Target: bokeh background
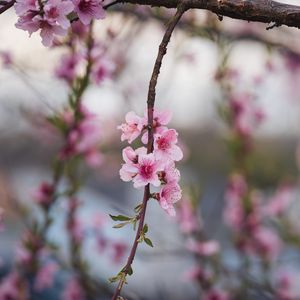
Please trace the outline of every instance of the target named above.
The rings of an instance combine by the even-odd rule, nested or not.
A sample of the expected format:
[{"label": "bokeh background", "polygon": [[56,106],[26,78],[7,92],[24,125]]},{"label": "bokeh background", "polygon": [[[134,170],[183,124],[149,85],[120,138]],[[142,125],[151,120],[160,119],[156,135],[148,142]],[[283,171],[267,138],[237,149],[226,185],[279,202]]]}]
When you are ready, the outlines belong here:
[{"label": "bokeh background", "polygon": [[[249,165],[249,172],[253,185],[265,195],[272,194],[282,182],[297,186],[300,160],[298,148],[300,121],[300,49],[298,30],[282,27],[266,30],[267,25],[227,19],[220,22],[211,13],[200,11],[187,13],[173,36],[163,66],[158,86],[157,108],[173,110],[172,127],[178,131],[186,159],[178,165],[181,172],[181,184],[185,190],[193,189],[200,204],[197,209],[202,213],[205,235],[220,242],[222,257],[229,266],[237,263],[236,253],[228,239],[228,231],[222,220],[222,213],[224,206],[224,194],[232,166],[231,156],[226,143],[229,129],[220,116],[219,106],[225,101],[216,74],[225,53],[229,55],[225,64],[239,73],[238,88],[254,94],[257,102],[266,117],[253,134],[254,144]],[[121,149],[126,145],[120,141],[120,133],[116,128],[123,120],[126,112],[132,110],[142,115],[145,108],[148,83],[159,43],[162,37],[165,20],[174,12],[162,9],[125,7],[120,6],[110,11],[106,19],[95,24],[95,37],[104,40],[109,29],[116,37],[110,51],[118,66],[117,74],[99,86],[92,84],[84,95],[84,103],[101,118],[105,147],[105,165],[95,170],[84,169],[84,184],[79,194],[84,203],[79,215],[83,224],[88,224],[98,216],[101,220],[101,232],[115,243],[123,245],[122,255],[118,259],[115,247],[99,252],[92,232],[86,231],[85,256],[91,266],[92,274],[111,288],[106,279],[114,275],[124,263],[134,237],[133,228],[112,229],[113,224],[107,214],[129,214],[142,198],[142,193],[119,179],[119,169],[122,162]],[[32,193],[42,180],[51,178],[51,164],[60,142],[42,127],[39,119],[53,111],[61,109],[67,100],[68,86],[53,75],[63,51],[58,48],[48,49],[42,46],[39,35],[33,34],[29,39],[28,34],[15,28],[16,16],[12,10],[0,17],[0,53],[10,52],[13,63],[8,66],[3,63],[0,68],[0,206],[5,209],[5,228],[1,234],[0,244],[1,266],[0,272],[3,276],[13,265],[15,250],[30,213],[41,219],[40,213],[32,201]],[[197,284],[185,277],[184,273],[195,264],[194,257],[186,248],[186,240],[176,219],[169,218],[155,202],[149,204],[147,219],[149,234],[155,247],[140,246],[134,265],[134,274],[128,281],[127,294],[133,299],[199,299]],[[65,206],[62,200],[52,211],[55,221],[47,237],[60,246],[59,258],[68,260],[68,246],[64,229]],[[35,299],[58,299],[64,282],[69,275],[67,271],[61,271],[52,288]],[[299,266],[299,253],[296,247],[283,256],[282,260],[285,267]],[[274,299],[270,295],[255,293],[250,299]],[[297,0],[284,3],[300,4]]]}]

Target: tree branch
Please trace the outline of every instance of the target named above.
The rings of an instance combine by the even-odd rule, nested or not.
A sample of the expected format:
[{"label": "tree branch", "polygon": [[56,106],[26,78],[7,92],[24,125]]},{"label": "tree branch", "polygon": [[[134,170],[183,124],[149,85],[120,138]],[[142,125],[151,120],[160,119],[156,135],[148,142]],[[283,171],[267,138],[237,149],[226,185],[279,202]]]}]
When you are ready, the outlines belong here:
[{"label": "tree branch", "polygon": [[[225,16],[236,19],[266,23],[275,23],[277,26],[284,25],[292,27],[300,28],[300,6],[285,4],[270,0],[186,0],[185,2],[187,9],[203,9],[208,10],[220,16]],[[157,7],[176,8],[180,2],[180,0],[123,0],[119,3],[127,3],[143,5],[148,5]]]},{"label": "tree branch", "polygon": [[[154,139],[153,134],[153,114],[155,101],[157,80],[159,75],[162,62],[162,60],[167,51],[167,46],[170,40],[172,34],[176,26],[186,9],[184,4],[179,4],[177,11],[173,18],[170,21],[167,26],[167,28],[160,45],[154,67],[151,77],[149,85],[148,97],[147,101],[148,121],[148,134],[147,153],[151,153],[153,150],[153,143]],[[148,183],[145,187],[141,211],[139,215],[139,223],[135,239],[126,264],[123,270],[124,278],[121,279],[112,297],[112,300],[120,299],[120,294],[132,264],[135,256],[142,230],[143,230],[146,211],[148,201],[151,197],[150,186]]]},{"label": "tree branch", "polygon": [[15,0],[10,0],[12,1],[9,1],[3,4],[1,1],[0,8],[0,14],[4,13],[4,12],[13,6],[15,2]]}]

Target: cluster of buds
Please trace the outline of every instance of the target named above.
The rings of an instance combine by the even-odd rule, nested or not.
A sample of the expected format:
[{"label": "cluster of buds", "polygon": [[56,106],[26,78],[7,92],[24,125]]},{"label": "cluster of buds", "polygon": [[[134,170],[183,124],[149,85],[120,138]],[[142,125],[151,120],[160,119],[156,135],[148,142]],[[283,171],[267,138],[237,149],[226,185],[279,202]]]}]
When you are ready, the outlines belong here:
[{"label": "cluster of buds", "polygon": [[243,137],[248,137],[252,135],[254,130],[259,126],[264,118],[264,113],[261,108],[257,106],[251,94],[243,93],[239,93],[231,95],[229,103],[229,111],[232,123],[233,128],[237,134]]},{"label": "cluster of buds", "polygon": [[13,271],[3,278],[3,279],[0,286],[0,299],[28,299],[28,288],[27,284],[23,281],[20,275],[17,271]]},{"label": "cluster of buds", "polygon": [[[72,24],[72,36],[78,37],[71,40],[72,45],[71,45],[72,50],[62,56],[58,65],[55,70],[55,76],[58,78],[63,80],[72,86],[81,75],[82,67],[85,63],[90,63],[90,81],[97,85],[101,84],[105,80],[111,79],[116,69],[116,65],[115,60],[112,56],[108,54],[106,43],[93,41],[89,47],[92,49],[89,49],[90,53],[86,53],[87,51],[85,42],[88,40],[88,33],[87,27],[83,25],[80,21],[77,21]],[[67,46],[70,46],[68,43]]]},{"label": "cluster of buds", "polygon": [[[125,162],[120,171],[120,176],[123,181],[133,181],[133,185],[136,189],[150,184],[156,187],[161,187],[159,192],[153,193],[152,197],[158,200],[161,206],[169,215],[174,216],[176,213],[173,204],[181,199],[181,189],[178,183],[181,176],[174,163],[182,159],[183,155],[182,151],[177,144],[177,140],[178,133],[173,129],[168,129],[166,126],[169,122],[171,118],[171,112],[160,112],[154,110],[153,125],[154,138],[153,147],[153,153],[148,153],[145,145],[134,150],[130,145],[123,150],[123,158]],[[127,140],[129,144],[140,136],[142,143],[146,144],[148,142],[147,119],[147,114],[143,117],[137,116],[133,111],[126,114],[126,123],[122,124],[118,127],[122,132],[121,141]]]},{"label": "cluster of buds", "polygon": [[40,30],[40,34],[42,39],[42,43],[47,47],[52,45],[55,37],[58,36],[65,36],[71,25],[70,18],[72,14],[77,15],[79,19],[84,25],[88,25],[93,18],[102,19],[105,17],[105,12],[102,5],[102,1],[92,0],[49,0],[45,1],[31,0],[17,0],[15,6],[15,11],[19,17],[15,27],[27,31],[30,35],[35,32]]},{"label": "cluster of buds", "polygon": [[204,237],[205,235],[203,229],[203,222],[200,214],[197,213],[196,207],[193,202],[191,197],[185,196],[180,203],[177,219],[179,223],[181,231],[188,237],[187,244],[187,248],[195,258],[196,264],[193,268],[184,273],[186,279],[196,282],[199,286],[202,292],[202,299],[209,300],[217,299],[220,300],[229,300],[229,295],[226,291],[219,287],[217,288],[220,282],[219,281],[218,271],[214,269],[215,262],[220,252],[220,244],[215,239],[208,240]]},{"label": "cluster of buds", "polygon": [[101,125],[98,116],[90,112],[85,106],[81,105],[79,112],[77,115],[73,112],[69,110],[66,110],[61,117],[55,117],[52,119],[48,118],[52,123],[56,127],[61,131],[66,138],[66,143],[60,153],[60,157],[62,160],[69,159],[73,157],[78,156],[83,157],[88,165],[92,167],[97,167],[101,164],[102,160],[101,154],[99,152],[98,147],[101,141],[101,136],[100,131]]},{"label": "cluster of buds", "polygon": [[268,206],[264,206],[258,193],[253,191],[251,193],[243,176],[239,174],[234,174],[230,180],[225,197],[226,203],[224,214],[225,221],[231,228],[236,235],[237,245],[241,251],[259,256],[266,260],[270,261],[279,255],[282,247],[282,243],[279,237],[275,231],[265,224],[267,207],[273,207],[274,203],[269,203]]}]

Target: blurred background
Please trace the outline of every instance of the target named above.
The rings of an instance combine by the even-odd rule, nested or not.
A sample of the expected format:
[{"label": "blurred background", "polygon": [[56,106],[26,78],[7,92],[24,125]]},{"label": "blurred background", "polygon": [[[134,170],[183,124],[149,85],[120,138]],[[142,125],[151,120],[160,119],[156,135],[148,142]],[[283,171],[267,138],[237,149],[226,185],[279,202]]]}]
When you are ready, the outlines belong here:
[{"label": "blurred background", "polygon": [[[251,149],[244,154],[247,158],[246,176],[249,186],[259,192],[267,203],[281,185],[292,187],[293,210],[287,210],[287,219],[293,218],[293,238],[281,238],[285,250],[270,263],[268,285],[274,285],[273,269],[282,268],[296,270],[299,266],[299,226],[297,222],[298,178],[300,155],[298,148],[300,121],[300,52],[298,30],[282,26],[266,30],[269,25],[226,19],[220,22],[217,17],[207,11],[190,11],[184,17],[172,37],[159,79],[156,104],[159,109],[173,111],[171,127],[176,128],[185,159],[178,164],[184,196],[196,202],[195,212],[201,220],[201,228],[208,240],[217,240],[220,245],[220,259],[223,265],[234,270],[239,268],[240,256],[229,229],[222,219],[225,204],[224,197],[230,176],[241,169],[234,166],[235,155],[231,148],[232,124],[222,113],[229,101],[227,95],[235,92],[251,94],[264,119],[251,125]],[[82,167],[82,186],[77,196],[82,202],[77,218],[85,229],[83,253],[93,277],[105,286],[102,299],[108,298],[113,286],[106,279],[115,275],[126,261],[135,233],[129,226],[116,230],[107,214],[132,214],[132,209],[141,201],[142,191],[133,189],[131,184],[120,181],[119,172],[122,161],[121,151],[127,144],[120,141],[120,132],[116,127],[124,121],[125,113],[132,110],[143,116],[146,103],[148,83],[166,21],[175,12],[164,9],[119,5],[110,9],[105,20],[95,22],[94,35],[102,44],[113,36],[108,52],[116,67],[112,76],[99,84],[91,83],[83,96],[83,103],[100,118],[99,132],[103,138],[103,164],[97,168]],[[62,141],[42,122],[42,118],[63,109],[68,100],[69,85],[56,75],[61,56],[67,51],[61,47],[44,48],[37,33],[29,38],[27,33],[14,27],[17,17],[12,9],[0,17],[0,52],[2,56],[0,71],[0,205],[5,211],[0,247],[1,264],[0,273],[4,276],[12,268],[22,233],[32,218],[39,220],[44,217],[33,201],[33,194],[41,182],[51,180],[51,166]],[[186,276],[186,272],[199,263],[195,253],[187,248],[188,235],[183,231],[179,218],[170,218],[154,201],[149,203],[146,220],[154,248],[141,244],[134,262],[134,272],[125,288],[128,299],[228,299],[224,298],[204,298],[202,284]],[[53,221],[46,238],[59,247],[56,260],[69,261],[67,234],[65,229],[66,205],[62,198],[51,211]],[[58,299],[71,272],[66,268],[57,273],[53,287],[33,295],[28,299]],[[247,297],[234,296],[238,299],[276,299],[273,292],[256,284],[249,286]],[[250,258],[249,277],[256,277],[260,282],[261,271],[257,271],[257,258]],[[300,299],[299,289],[293,286],[292,297],[283,299]],[[240,285],[234,278],[230,291]],[[228,287],[221,279],[217,286]],[[284,3],[300,4],[291,0]],[[95,234],[95,223],[100,233]]]}]

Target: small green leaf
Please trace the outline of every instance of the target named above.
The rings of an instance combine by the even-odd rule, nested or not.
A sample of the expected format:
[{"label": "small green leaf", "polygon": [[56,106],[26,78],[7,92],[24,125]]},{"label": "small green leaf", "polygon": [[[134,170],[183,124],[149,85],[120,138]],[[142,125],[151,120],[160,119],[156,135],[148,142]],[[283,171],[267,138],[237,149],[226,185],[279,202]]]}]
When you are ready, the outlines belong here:
[{"label": "small green leaf", "polygon": [[109,214],[110,217],[115,221],[130,221],[132,218],[122,215],[116,215],[118,216],[111,215]]},{"label": "small green leaf", "polygon": [[130,223],[128,222],[122,222],[124,223],[120,223],[113,226],[113,228],[121,228]]},{"label": "small green leaf", "polygon": [[136,229],[137,221],[135,218],[133,222],[132,221],[133,225],[133,229],[135,232]]},{"label": "small green leaf", "polygon": [[128,274],[130,277],[133,273],[132,267],[130,266],[127,273],[128,273]]},{"label": "small green leaf", "polygon": [[143,228],[143,232],[145,235],[148,231],[148,226],[146,223]]},{"label": "small green leaf", "polygon": [[113,276],[115,277],[111,277],[108,279],[110,283],[111,283],[115,282],[119,280],[119,276]]},{"label": "small green leaf", "polygon": [[141,211],[142,205],[143,204],[141,204],[137,205],[134,209],[135,213],[139,213]]},{"label": "small green leaf", "polygon": [[148,238],[144,238],[145,243],[151,247],[153,247],[153,245],[152,241]]}]

